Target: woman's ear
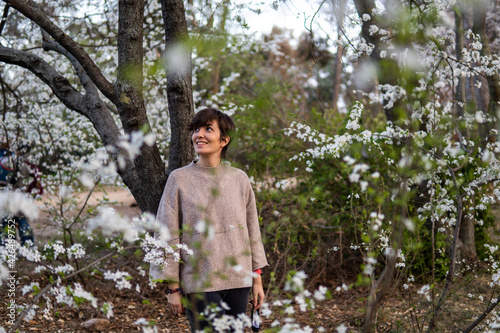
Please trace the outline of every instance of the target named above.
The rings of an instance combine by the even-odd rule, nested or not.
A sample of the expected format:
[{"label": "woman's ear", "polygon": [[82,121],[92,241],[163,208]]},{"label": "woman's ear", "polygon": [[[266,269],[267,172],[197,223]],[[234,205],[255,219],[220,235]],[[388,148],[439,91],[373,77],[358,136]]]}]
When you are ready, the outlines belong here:
[{"label": "woman's ear", "polygon": [[230,137],[229,136],[225,136],[225,138],[223,139],[221,139],[222,147],[223,147],[227,146],[230,140]]}]

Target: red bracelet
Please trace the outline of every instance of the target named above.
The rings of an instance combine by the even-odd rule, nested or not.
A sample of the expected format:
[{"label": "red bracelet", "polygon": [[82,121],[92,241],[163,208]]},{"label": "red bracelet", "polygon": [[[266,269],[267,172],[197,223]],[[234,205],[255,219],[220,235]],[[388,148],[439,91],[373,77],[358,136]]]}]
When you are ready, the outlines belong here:
[{"label": "red bracelet", "polygon": [[167,288],[167,294],[172,294],[178,292],[182,292],[182,288],[175,288],[173,289]]},{"label": "red bracelet", "polygon": [[254,271],[256,273],[262,275],[262,270],[260,269],[258,269]]}]

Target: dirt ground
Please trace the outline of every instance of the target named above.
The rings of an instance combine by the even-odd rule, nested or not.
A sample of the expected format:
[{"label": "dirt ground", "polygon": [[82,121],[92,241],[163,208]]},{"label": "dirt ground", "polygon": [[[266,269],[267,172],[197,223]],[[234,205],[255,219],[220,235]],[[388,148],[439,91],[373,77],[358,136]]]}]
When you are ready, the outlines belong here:
[{"label": "dirt ground", "polygon": [[[166,305],[165,286],[160,286],[154,289],[149,288],[147,277],[138,274],[137,266],[141,266],[147,271],[147,265],[141,262],[140,254],[131,251],[125,255],[111,257],[101,264],[94,267],[96,275],[88,271],[71,279],[72,282],[78,282],[99,299],[98,307],[94,308],[87,303],[81,304],[78,309],[55,303],[51,313],[44,314],[41,310],[33,320],[23,323],[19,328],[21,332],[138,332],[142,329],[133,322],[141,318],[154,322],[159,332],[189,332],[186,316],[173,314]],[[337,332],[337,327],[341,325],[347,328],[347,332],[360,332],[363,326],[366,300],[368,292],[367,287],[352,287],[347,291],[335,291],[339,284],[334,281],[318,281],[327,286],[332,294],[332,299],[316,303],[316,308],[302,312],[295,306],[294,320],[302,326],[310,326],[315,332],[317,327],[322,326],[326,332]],[[402,287],[394,288],[390,294],[382,303],[377,312],[375,332],[420,332],[427,331],[426,326],[431,317],[431,302],[418,292],[422,286],[413,285],[406,289]],[[491,278],[487,273],[468,280],[466,276],[457,282],[438,319],[436,332],[460,332],[470,325],[487,306],[487,301],[492,296],[489,285]],[[89,199],[89,204],[94,205],[105,196],[119,212],[131,217],[140,213],[127,189],[105,188],[95,192]],[[31,274],[36,265],[25,261],[20,261],[17,274],[19,285],[16,289],[16,300],[17,304],[30,303],[33,299],[33,295],[22,295],[21,286],[37,281],[43,289],[49,282],[49,274]],[[51,216],[45,211],[37,220],[32,222],[38,243],[58,233]],[[107,270],[116,270],[127,271],[131,276],[132,289],[118,290],[113,283],[103,278],[101,273]],[[105,301],[114,305],[114,316],[100,326],[83,327],[85,322],[94,318],[107,319],[99,309]],[[9,298],[2,296],[0,300],[0,325],[9,330],[12,326],[6,321]],[[108,249],[101,247],[79,263],[80,267],[107,253]],[[262,327],[269,329],[276,318],[285,318],[283,311],[275,307],[274,318],[263,318]],[[76,195],[81,206],[86,199],[86,193]],[[0,295],[7,295],[7,286],[0,286]],[[68,217],[78,215],[79,208],[71,212],[67,212]],[[268,292],[267,297],[268,301],[273,301],[274,297]],[[269,282],[269,277],[265,273],[263,280]],[[479,295],[483,295],[486,300],[481,301]],[[486,331],[482,328],[476,332]]]},{"label": "dirt ground", "polygon": [[[99,203],[111,206],[118,212],[131,218],[140,215],[140,210],[130,192],[127,188],[114,187],[108,186],[98,188],[92,192],[89,191],[76,193],[71,196],[77,201],[77,208],[64,212],[63,216],[70,221],[77,215],[83,207],[83,213],[79,216],[84,217],[90,214],[86,211],[92,207],[96,207]],[[38,219],[30,222],[34,230],[36,241],[40,244],[57,234],[61,230],[55,225],[53,216],[46,210],[46,205],[60,208],[53,202],[60,202],[44,193],[41,200],[36,202],[40,213]],[[81,221],[84,219],[79,219],[76,224],[77,227],[83,227]]]},{"label": "dirt ground", "polygon": [[[134,267],[137,263],[132,258],[113,258],[104,265],[99,267],[99,270],[118,269],[131,273],[133,288],[129,290],[119,290],[110,282],[97,275],[91,276],[83,274],[81,279],[76,277],[75,282],[83,283],[86,289],[99,298],[99,305],[97,309],[84,302],[78,309],[55,304],[52,313],[47,315],[41,313],[30,322],[24,322],[20,328],[21,332],[34,332],[38,331],[57,332],[136,332],[141,330],[134,322],[140,318],[154,322],[159,332],[188,332],[188,322],[185,315],[175,315],[166,307],[165,286],[159,286],[153,290],[148,287],[147,279],[138,276]],[[365,301],[368,288],[354,288],[348,291],[333,292],[333,298],[316,304],[316,308],[302,312],[294,305],[295,313],[292,317],[303,327],[308,326],[315,330],[320,326],[324,327],[326,332],[337,332],[337,327],[341,325],[348,328],[348,332],[360,332],[364,321]],[[419,286],[415,286],[404,292],[396,291],[387,298],[377,312],[376,327],[372,332],[420,332],[427,331],[424,324],[428,323],[430,303],[418,294]],[[448,301],[443,312],[438,319],[438,326],[434,332],[461,332],[472,323],[477,315],[487,306],[476,297],[468,297],[466,293],[478,294],[486,288],[488,280],[483,276],[474,285],[455,293]],[[107,318],[99,309],[103,302],[111,302],[114,307],[114,315],[103,327],[85,328],[84,323],[93,318]],[[262,328],[271,328],[274,320],[286,317],[277,307],[274,312],[274,318],[263,318]],[[0,300],[0,318],[6,318],[7,298]],[[32,280],[27,271],[19,275],[23,285]],[[17,302],[29,302],[34,296],[18,296]],[[34,278],[42,287],[48,283],[47,277]],[[413,304],[409,303],[408,292],[412,292]],[[135,290],[137,283],[140,287],[140,293]],[[485,332],[484,328],[475,332]],[[29,270],[30,263],[24,268]],[[418,317],[418,324],[414,319]],[[249,307],[247,313],[251,313]],[[269,295],[268,300],[273,298]],[[8,329],[9,325],[3,326]],[[18,290],[18,295],[22,293]]]}]

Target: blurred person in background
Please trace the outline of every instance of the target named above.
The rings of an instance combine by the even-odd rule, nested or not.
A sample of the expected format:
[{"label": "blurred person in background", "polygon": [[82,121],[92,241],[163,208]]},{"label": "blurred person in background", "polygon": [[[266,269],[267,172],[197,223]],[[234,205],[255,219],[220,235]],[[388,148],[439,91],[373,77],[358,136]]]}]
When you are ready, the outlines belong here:
[{"label": "blurred person in background", "polygon": [[[27,160],[26,157],[30,150],[30,146],[26,144],[21,145],[15,153],[10,150],[10,146],[7,140],[0,140],[0,191],[11,190],[15,190],[22,191],[34,196],[43,194],[43,188],[41,182],[41,173],[39,168]],[[29,224],[25,216],[21,215],[15,216],[11,215],[2,217],[0,233],[0,245],[4,246],[8,234],[6,229],[12,225],[12,220],[18,230],[21,243],[21,245],[30,247],[34,245],[34,237],[33,230]]]}]

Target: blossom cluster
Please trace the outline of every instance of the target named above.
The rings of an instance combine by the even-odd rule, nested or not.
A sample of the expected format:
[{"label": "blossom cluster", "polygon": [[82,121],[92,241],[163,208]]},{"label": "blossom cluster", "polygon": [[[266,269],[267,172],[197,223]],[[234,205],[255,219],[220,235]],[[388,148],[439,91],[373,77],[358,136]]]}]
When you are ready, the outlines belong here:
[{"label": "blossom cluster", "polygon": [[[84,290],[83,286],[79,283],[66,281],[66,277],[77,272],[77,260],[83,258],[87,251],[85,246],[79,243],[70,244],[66,246],[59,240],[47,242],[40,251],[35,247],[22,247],[15,241],[17,255],[40,265],[34,269],[34,275],[47,271],[55,276],[55,281],[49,285],[49,289],[42,296],[43,311],[44,315],[50,315],[53,308],[53,303],[64,304],[76,308],[84,302],[88,302],[96,309],[98,304],[98,299],[89,292]],[[98,230],[108,237],[117,237],[132,243],[139,242],[145,253],[145,261],[155,264],[165,265],[165,258],[170,255],[175,257],[176,251],[168,243],[170,236],[166,227],[158,223],[153,215],[145,214],[138,218],[130,219],[121,216],[108,206],[100,209],[99,214],[95,217],[88,220],[89,228],[87,234],[91,240],[93,232]],[[114,281],[118,289],[132,289],[131,276],[128,272],[120,271],[108,271],[102,272],[104,279]],[[11,253],[6,247],[0,247],[0,283],[9,276],[8,269],[2,265],[10,259]],[[20,309],[26,313],[25,320],[32,320],[40,307],[40,304],[25,305]],[[40,293],[41,286],[37,281],[22,287],[23,294],[31,293],[36,294]],[[111,303],[103,303],[101,310],[109,317],[113,317],[113,307]],[[177,244],[177,249],[182,249],[192,255],[191,250],[183,244]],[[114,242],[118,251],[122,248],[120,244]],[[158,237],[151,237],[149,232],[155,232]],[[141,293],[139,285],[137,283],[136,292]],[[58,261],[62,262],[58,265],[54,264]],[[161,252],[160,256],[155,252]],[[146,273],[142,271],[142,277]]]}]

